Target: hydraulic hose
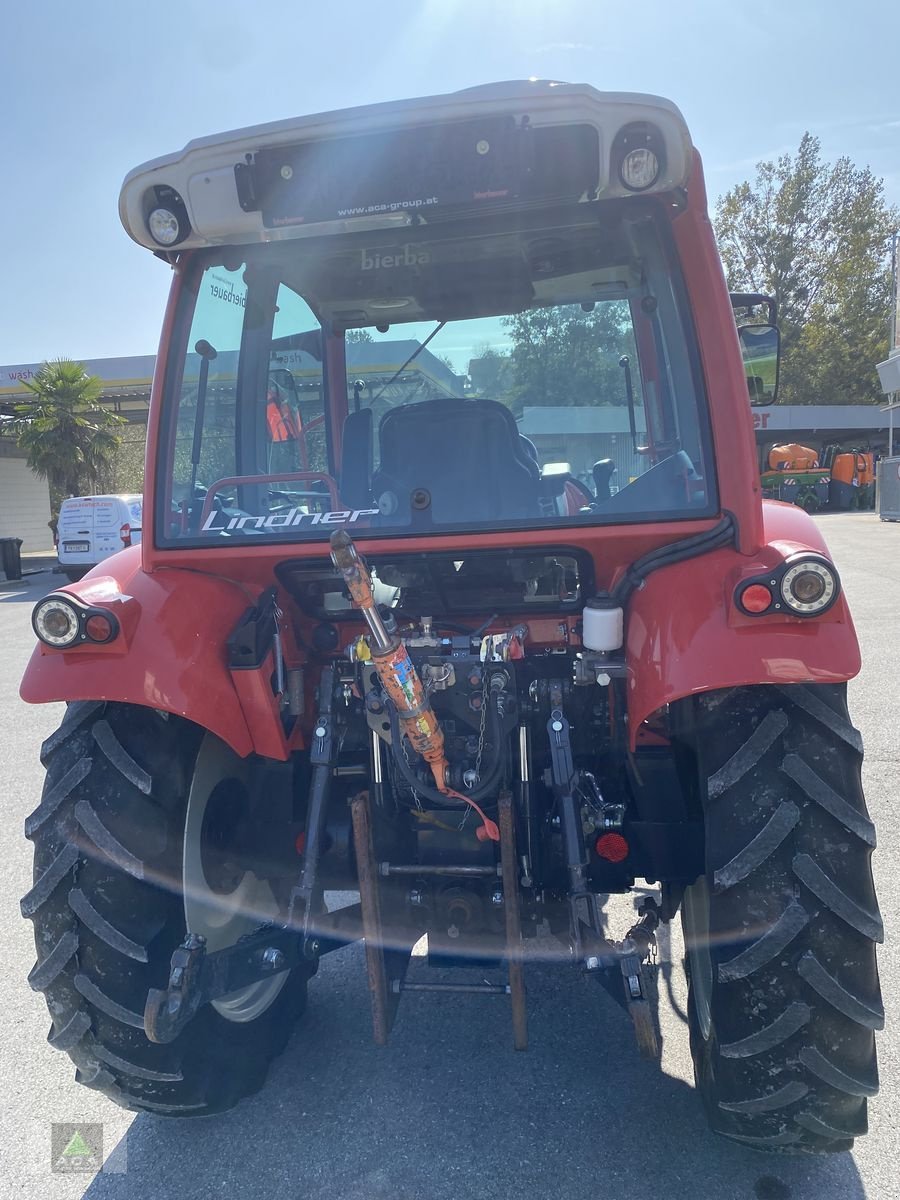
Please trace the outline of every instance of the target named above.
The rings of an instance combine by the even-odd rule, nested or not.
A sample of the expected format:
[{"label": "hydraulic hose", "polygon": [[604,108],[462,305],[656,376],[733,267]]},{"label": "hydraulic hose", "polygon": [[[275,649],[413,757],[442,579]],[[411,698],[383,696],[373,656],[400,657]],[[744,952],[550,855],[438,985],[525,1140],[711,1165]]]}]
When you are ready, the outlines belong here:
[{"label": "hydraulic hose", "polygon": [[[436,794],[461,800],[477,811],[483,823],[478,832],[478,838],[499,841],[499,829],[495,822],[486,817],[473,799],[450,788],[446,782],[448,764],[444,748],[444,736],[415,667],[402,640],[388,630],[377,609],[368,569],[347,532],[339,529],[330,538],[332,561],[344,580],[354,604],[361,612],[369,628],[372,639],[372,663],[387,696],[391,710],[396,712],[397,732],[394,736],[395,756],[399,764],[400,756],[395,751],[402,746],[399,731],[401,726],[415,752],[426,761],[434,777]],[[417,790],[429,794],[417,783]]]},{"label": "hydraulic hose", "polygon": [[638,559],[628,568],[625,574],[612,591],[612,597],[623,607],[632,593],[650,573],[665,566],[710,552],[733,541],[736,533],[734,518],[729,512],[710,530],[684,538],[652,551]]},{"label": "hydraulic hose", "polygon": [[[479,788],[470,793],[462,793],[446,786],[441,790],[422,783],[405,758],[402,746],[402,733],[396,708],[388,701],[388,713],[391,725],[393,754],[398,770],[409,786],[422,796],[438,804],[444,804],[448,798],[459,800],[475,810],[483,821],[477,832],[478,839],[499,841],[499,830],[495,822],[485,815],[478,802],[486,798],[501,774],[502,768],[502,755],[499,738],[495,740],[497,752],[494,764]],[[495,714],[493,704],[489,711],[496,719],[496,727],[499,731],[499,716]]]},{"label": "hydraulic hose", "polygon": [[[499,713],[496,709],[497,702],[493,697],[488,713],[497,753],[486,775],[484,775],[478,787],[466,794],[476,800],[486,799],[492,791],[502,771],[503,760],[500,745],[500,735],[501,729]],[[446,794],[437,789],[423,786],[409,766],[403,754],[400,740],[402,733],[397,712],[394,706],[388,701],[389,718],[391,722],[393,746],[401,772],[410,784],[421,794],[433,799],[446,798]]]}]

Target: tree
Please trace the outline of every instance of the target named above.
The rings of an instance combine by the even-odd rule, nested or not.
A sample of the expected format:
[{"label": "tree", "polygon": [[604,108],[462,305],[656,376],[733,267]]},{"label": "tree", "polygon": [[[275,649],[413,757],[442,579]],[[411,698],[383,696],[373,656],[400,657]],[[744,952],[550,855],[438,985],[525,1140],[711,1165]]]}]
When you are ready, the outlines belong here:
[{"label": "tree", "polygon": [[731,189],[716,205],[716,228],[730,289],[772,294],[778,302],[782,342],[780,397],[785,403],[871,403],[882,399],[874,364],[888,355],[888,318],[891,296],[890,246],[900,215],[884,201],[883,183],[867,169],[856,168],[846,156],[831,164],[821,162],[819,139],[806,132],[796,154],[757,164],[755,183],[744,182]]},{"label": "tree", "polygon": [[34,472],[48,481],[51,495],[51,506],[56,512],[65,496],[91,493],[110,470],[120,440],[115,428],[124,423],[121,417],[100,406],[101,380],[88,374],[82,364],[61,358],[43,364],[32,378],[22,382],[33,397],[17,403],[13,415],[13,424],[19,446],[26,452],[28,465]]},{"label": "tree", "polygon": [[347,343],[372,343],[374,339],[370,331],[364,328],[352,328],[345,331],[345,339]]},{"label": "tree", "polygon": [[510,357],[515,377],[513,408],[518,413],[526,406],[625,404],[626,396],[623,372],[618,363],[622,354],[629,354],[634,362],[634,345],[627,302],[602,302],[591,308],[576,304],[536,309],[505,318],[503,322],[513,341]]},{"label": "tree", "polygon": [[487,341],[474,348],[473,356],[466,365],[473,396],[498,399],[508,395],[513,388],[514,380],[511,354],[499,351]]}]

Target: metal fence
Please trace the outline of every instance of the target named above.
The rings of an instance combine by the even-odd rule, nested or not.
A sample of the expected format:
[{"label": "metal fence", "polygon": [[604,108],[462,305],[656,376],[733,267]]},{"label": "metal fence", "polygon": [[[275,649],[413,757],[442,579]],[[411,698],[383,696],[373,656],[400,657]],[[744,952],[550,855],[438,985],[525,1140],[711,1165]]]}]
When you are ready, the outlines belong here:
[{"label": "metal fence", "polygon": [[880,459],[877,465],[877,476],[876,485],[877,493],[876,504],[879,517],[883,520],[900,521],[900,457],[889,457]]}]

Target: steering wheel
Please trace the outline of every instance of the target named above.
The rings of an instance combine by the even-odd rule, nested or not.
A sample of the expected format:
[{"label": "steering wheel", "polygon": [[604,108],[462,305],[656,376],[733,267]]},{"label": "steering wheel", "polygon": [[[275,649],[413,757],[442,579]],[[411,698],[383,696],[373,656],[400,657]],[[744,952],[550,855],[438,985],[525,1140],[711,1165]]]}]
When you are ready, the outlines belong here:
[{"label": "steering wheel", "polygon": [[[201,527],[206,521],[213,507],[215,496],[225,487],[235,488],[244,485],[299,482],[317,482],[325,485],[325,492],[328,496],[334,512],[340,508],[340,501],[336,482],[333,477],[323,472],[310,471],[257,475],[224,477],[218,480],[208,489],[201,516]],[[295,493],[309,498],[314,497],[321,500],[323,493],[309,490]],[[274,491],[280,493],[283,489],[269,489],[270,495]]]}]

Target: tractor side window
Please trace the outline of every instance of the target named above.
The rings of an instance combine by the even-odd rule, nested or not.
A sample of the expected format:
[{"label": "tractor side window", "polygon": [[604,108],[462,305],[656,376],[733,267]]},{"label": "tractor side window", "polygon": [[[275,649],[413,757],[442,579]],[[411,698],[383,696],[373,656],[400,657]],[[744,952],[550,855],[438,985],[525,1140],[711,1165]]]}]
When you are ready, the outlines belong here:
[{"label": "tractor side window", "polygon": [[323,391],[322,345],[320,324],[302,295],[267,271],[213,264],[200,275],[183,365],[174,429],[171,482],[165,505],[167,536],[179,538],[236,531],[252,533],[280,529],[295,519],[308,519],[338,507],[334,482],[328,474]]},{"label": "tractor side window", "polygon": [[233,270],[217,265],[208,268],[201,277],[185,355],[175,429],[169,530],[177,534],[188,530],[209,487],[217,480],[234,474],[236,467],[236,419],[237,369],[247,306],[247,286],[243,278],[243,266]]}]

